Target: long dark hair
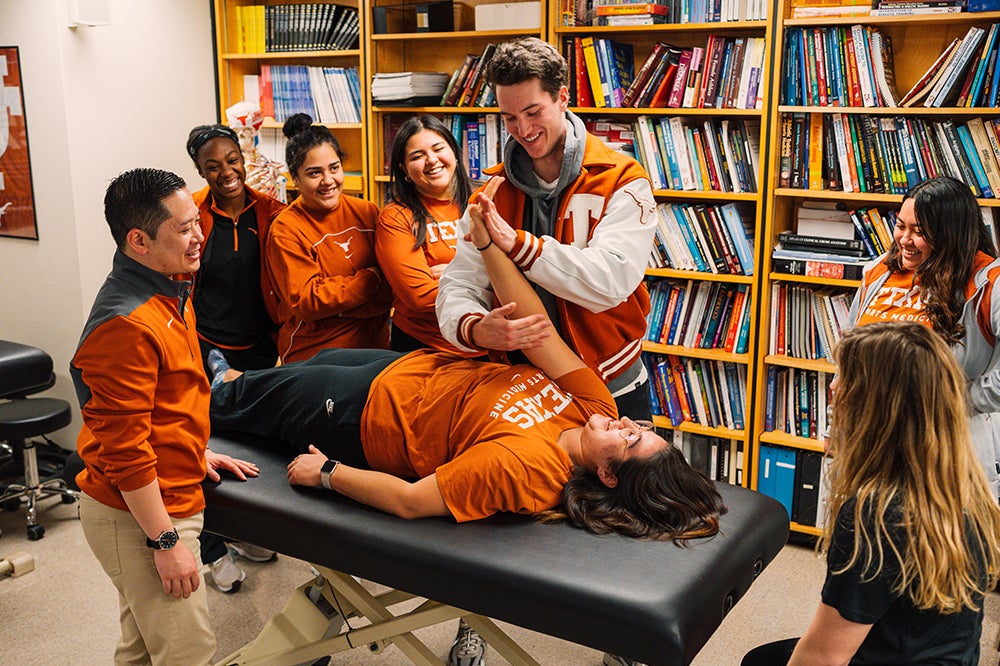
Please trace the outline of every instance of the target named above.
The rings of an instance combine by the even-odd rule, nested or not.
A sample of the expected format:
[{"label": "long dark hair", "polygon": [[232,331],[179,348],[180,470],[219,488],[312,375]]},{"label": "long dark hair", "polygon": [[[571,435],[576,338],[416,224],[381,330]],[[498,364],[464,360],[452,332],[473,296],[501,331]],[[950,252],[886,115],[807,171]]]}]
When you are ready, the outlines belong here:
[{"label": "long dark hair", "polygon": [[564,521],[597,534],[616,533],[628,537],[656,540],[674,539],[680,544],[689,539],[714,536],[719,531],[719,517],[727,510],[713,482],[689,466],[680,450],[670,444],[647,458],[631,458],[611,467],[618,481],[616,488],[605,487],[595,473],[580,466],[575,467],[563,492],[563,506],[539,514],[542,522]]},{"label": "long dark hair", "polygon": [[[914,215],[933,251],[915,271],[920,282],[923,305],[934,330],[950,344],[954,344],[964,337],[965,331],[960,319],[964,305],[964,289],[971,278],[976,252],[982,252],[995,258],[997,250],[983,221],[981,210],[969,187],[957,179],[944,176],[921,181],[906,193],[903,200],[914,199]],[[891,271],[903,271],[899,246],[894,241],[884,262]]]},{"label": "long dark hair", "polygon": [[328,143],[334,150],[342,162],[346,157],[338,141],[326,126],[320,125],[313,125],[313,120],[308,114],[300,113],[292,116],[285,121],[283,128],[283,132],[288,139],[286,147],[286,163],[293,177],[297,177],[297,173],[309,151],[314,148]]},{"label": "long dark hair", "polygon": [[462,157],[461,149],[452,133],[437,117],[427,114],[423,114],[408,119],[400,126],[394,138],[390,160],[390,177],[389,196],[391,201],[409,209],[413,214],[413,226],[412,231],[416,240],[414,250],[422,246],[426,243],[426,230],[428,222],[434,221],[424,205],[415,184],[409,179],[405,166],[407,142],[419,132],[426,129],[439,135],[453,151],[456,164],[449,190],[451,200],[461,206],[465,205],[471,196],[472,188]]}]

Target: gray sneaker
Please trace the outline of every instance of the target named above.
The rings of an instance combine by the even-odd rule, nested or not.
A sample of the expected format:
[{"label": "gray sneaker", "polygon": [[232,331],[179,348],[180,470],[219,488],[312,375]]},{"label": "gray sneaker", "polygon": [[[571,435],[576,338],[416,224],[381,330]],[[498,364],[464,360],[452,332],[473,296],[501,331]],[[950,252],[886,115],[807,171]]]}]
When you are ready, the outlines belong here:
[{"label": "gray sneaker", "polygon": [[225,593],[234,593],[239,591],[241,584],[246,577],[246,573],[237,565],[231,551],[227,551],[226,555],[213,562],[209,565],[212,580],[216,588]]},{"label": "gray sneaker", "polygon": [[255,562],[268,562],[276,559],[277,552],[245,542],[232,542],[228,545],[234,555]]},{"label": "gray sneaker", "polygon": [[450,651],[448,661],[448,666],[482,666],[486,663],[484,657],[486,646],[486,642],[481,635],[460,619],[458,631]]}]

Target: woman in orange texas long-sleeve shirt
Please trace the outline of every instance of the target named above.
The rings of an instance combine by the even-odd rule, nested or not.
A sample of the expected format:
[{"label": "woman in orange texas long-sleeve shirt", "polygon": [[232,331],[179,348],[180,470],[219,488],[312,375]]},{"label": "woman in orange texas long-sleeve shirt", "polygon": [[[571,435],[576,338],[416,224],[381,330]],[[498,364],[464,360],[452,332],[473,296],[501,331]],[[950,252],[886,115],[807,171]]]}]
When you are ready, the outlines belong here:
[{"label": "woman in orange texas long-sleeve shirt", "polygon": [[277,298],[277,312],[281,327],[278,340],[278,352],[283,362],[305,360],[323,348],[387,348],[389,341],[388,314],[391,301],[391,291],[376,263],[374,248],[374,232],[378,209],[374,204],[343,194],[342,149],[327,127],[312,125],[312,120],[307,114],[297,114],[286,121],[284,131],[289,140],[286,150],[286,162],[300,195],[272,224],[266,248],[266,259],[272,287]]},{"label": "woman in orange texas long-sleeve shirt", "polygon": [[390,202],[379,214],[375,237],[377,259],[394,294],[391,339],[391,350],[406,352],[422,348],[432,348],[472,357],[475,353],[461,352],[441,335],[435,311],[439,277],[454,256],[460,218],[471,194],[471,183],[463,165],[459,163],[460,150],[453,135],[437,117],[425,114],[410,118],[401,125],[394,138],[390,161]]}]

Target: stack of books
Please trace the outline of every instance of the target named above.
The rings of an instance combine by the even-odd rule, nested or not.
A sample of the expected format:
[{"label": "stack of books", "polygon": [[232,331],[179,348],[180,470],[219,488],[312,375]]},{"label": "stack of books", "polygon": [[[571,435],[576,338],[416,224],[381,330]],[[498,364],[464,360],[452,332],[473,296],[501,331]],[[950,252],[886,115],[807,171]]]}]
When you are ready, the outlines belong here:
[{"label": "stack of books", "polygon": [[966,0],[876,0],[870,13],[873,16],[900,16],[926,14],[951,13],[957,13],[965,10]]},{"label": "stack of books", "polygon": [[636,2],[605,4],[598,4],[595,8],[598,26],[623,26],[646,25],[673,23],[679,22],[679,15],[680,3],[661,2]]},{"label": "stack of books", "polygon": [[400,72],[396,73],[376,73],[373,77],[371,88],[373,104],[410,105],[416,106],[423,105],[437,105],[448,84],[450,78],[449,74],[434,72]]},{"label": "stack of books", "polygon": [[797,212],[796,231],[780,232],[772,256],[772,272],[841,279],[860,279],[864,266],[875,257],[884,253],[892,242],[891,227],[886,226],[890,219],[894,225],[894,213],[883,215],[875,208],[848,210],[842,204],[830,202],[805,202]]}]

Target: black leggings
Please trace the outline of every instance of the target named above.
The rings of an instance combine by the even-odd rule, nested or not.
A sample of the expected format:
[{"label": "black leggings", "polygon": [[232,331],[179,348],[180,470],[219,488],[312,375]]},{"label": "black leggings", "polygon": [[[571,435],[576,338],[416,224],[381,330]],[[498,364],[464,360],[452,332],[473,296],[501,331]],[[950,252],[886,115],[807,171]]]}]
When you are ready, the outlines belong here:
[{"label": "black leggings", "polygon": [[290,445],[298,452],[305,452],[312,443],[326,454],[352,466],[367,468],[360,439],[360,421],[372,381],[390,364],[402,355],[388,350],[350,349],[326,349],[305,361],[290,363],[274,368],[246,372],[234,381],[222,384],[212,391],[211,422],[213,431],[237,431],[272,439],[276,438]]}]

